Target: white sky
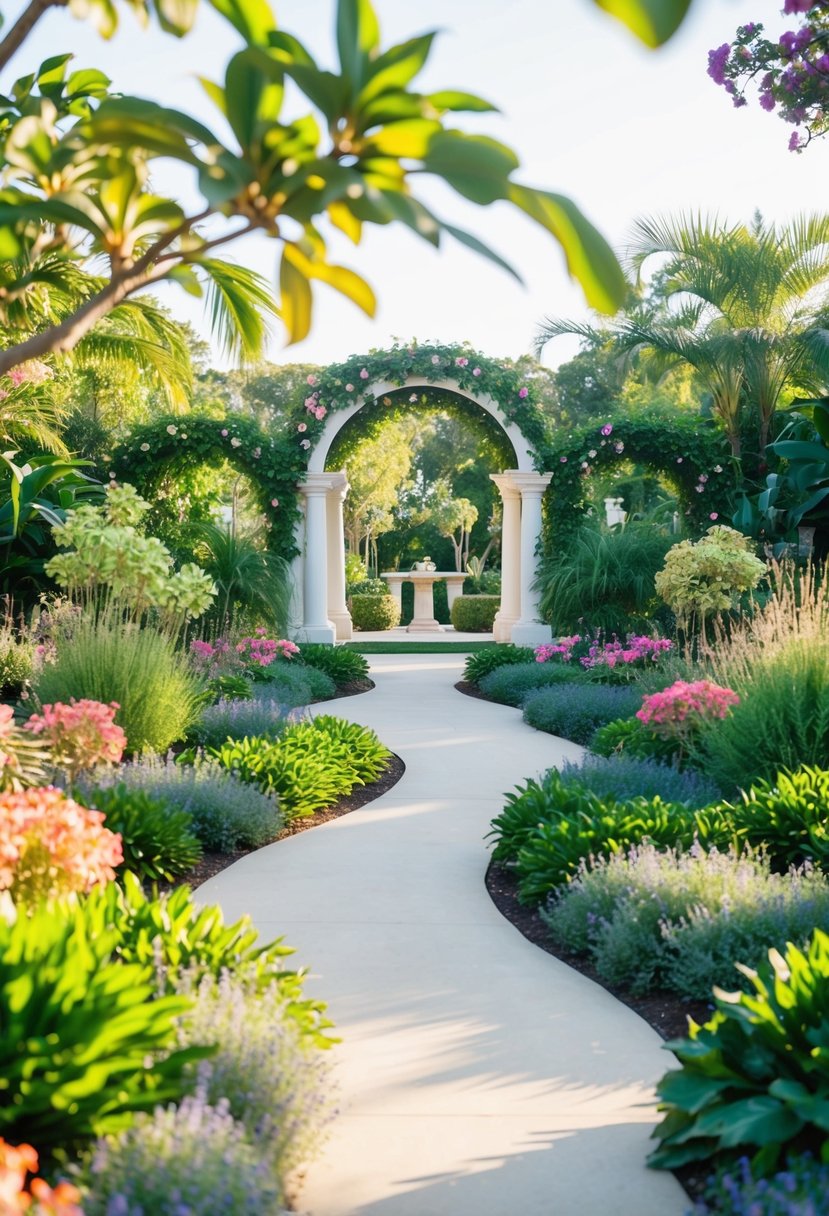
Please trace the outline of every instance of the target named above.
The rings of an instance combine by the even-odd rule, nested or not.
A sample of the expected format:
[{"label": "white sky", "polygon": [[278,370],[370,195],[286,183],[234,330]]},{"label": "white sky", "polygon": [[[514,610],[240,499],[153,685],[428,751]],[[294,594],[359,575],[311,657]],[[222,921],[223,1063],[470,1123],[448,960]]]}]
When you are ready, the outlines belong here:
[{"label": "white sky", "polygon": [[[758,206],[769,219],[783,220],[799,211],[822,209],[826,195],[827,150],[818,143],[802,156],[787,152],[790,127],[753,105],[737,111],[706,75],[708,49],[730,39],[738,24],[758,19],[774,37],[793,23],[780,15],[783,0],[694,0],[693,15],[668,47],[651,53],[587,0],[402,0],[375,0],[386,45],[432,28],[442,28],[422,88],[462,88],[483,95],[502,108],[502,115],[458,116],[458,126],[490,133],[514,147],[522,160],[520,180],[571,195],[617,248],[623,245],[632,222],[639,215],[701,210],[732,219],[748,219]],[[450,241],[437,253],[406,230],[393,227],[369,232],[358,249],[335,235],[330,250],[372,282],[380,301],[373,322],[324,287],[317,288],[314,330],[304,343],[285,349],[279,334],[270,349],[273,360],[329,362],[400,339],[467,341],[489,354],[517,356],[529,349],[541,316],[587,316],[579,289],[569,282],[558,247],[540,230],[502,205],[478,209],[424,179],[423,196],[443,217],[471,230],[507,257],[525,278],[523,289],[495,267]],[[112,43],[102,43],[88,27],[60,11],[50,13],[10,69],[4,84],[48,55],[72,49],[78,66],[102,66],[118,89],[197,111],[208,121],[212,113],[194,77],[217,77],[238,44],[235,33],[203,5],[196,31],[181,41],[139,28],[121,4],[122,29]],[[301,38],[325,66],[333,67],[332,35],[334,0],[276,0],[280,25]],[[228,247],[226,254],[273,277],[277,261],[276,244],[258,236]],[[165,297],[175,313],[204,328],[197,303],[173,290]],[[554,365],[574,352],[568,338],[549,346],[545,360]],[[183,192],[187,178],[169,177]]]}]

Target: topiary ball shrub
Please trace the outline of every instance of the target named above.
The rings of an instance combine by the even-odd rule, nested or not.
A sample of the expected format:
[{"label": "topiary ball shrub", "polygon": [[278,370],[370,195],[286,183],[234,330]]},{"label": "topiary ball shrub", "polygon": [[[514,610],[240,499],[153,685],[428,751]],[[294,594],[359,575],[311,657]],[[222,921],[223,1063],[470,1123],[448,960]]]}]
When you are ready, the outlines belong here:
[{"label": "topiary ball shrub", "polygon": [[529,694],[524,701],[524,720],[536,729],[547,732],[586,746],[598,728],[619,717],[633,714],[641,705],[641,693],[633,687],[570,682],[538,690]]},{"label": "topiary ball shrub", "polygon": [[569,666],[553,664],[542,664],[535,661],[502,666],[479,679],[479,688],[485,696],[499,703],[517,707],[522,705],[528,695],[533,692],[553,685],[564,684],[569,688],[577,681],[583,678],[579,669],[571,670]]},{"label": "topiary ball shrub", "polygon": [[346,594],[348,599],[356,595],[389,595],[390,591],[388,583],[379,578],[365,578],[356,582],[347,584]]},{"label": "topiary ball shrub", "polygon": [[500,596],[492,595],[463,595],[456,598],[451,608],[451,623],[457,632],[492,632],[496,612],[500,609]]},{"label": "topiary ball shrub", "polygon": [[355,595],[350,598],[353,628],[362,631],[383,631],[392,629],[400,623],[401,611],[399,602],[391,595]]}]

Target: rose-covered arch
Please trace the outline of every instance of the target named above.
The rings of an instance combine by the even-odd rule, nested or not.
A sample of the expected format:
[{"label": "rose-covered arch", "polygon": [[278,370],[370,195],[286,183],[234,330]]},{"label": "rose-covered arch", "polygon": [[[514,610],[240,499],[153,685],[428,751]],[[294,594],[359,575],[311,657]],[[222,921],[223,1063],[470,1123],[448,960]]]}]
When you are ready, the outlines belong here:
[{"label": "rose-covered arch", "polygon": [[537,594],[534,584],[542,517],[541,501],[551,475],[543,471],[550,437],[531,381],[515,368],[502,365],[465,346],[425,345],[397,346],[350,359],[309,378],[309,392],[303,404],[304,416],[295,423],[298,443],[308,454],[307,473],[299,488],[305,502],[304,516],[296,532],[295,589],[296,631],[307,640],[330,642],[351,636],[351,623],[345,599],[342,509],[347,490],[345,473],[327,468],[334,443],[343,428],[365,408],[367,416],[378,406],[399,409],[402,402],[417,410],[423,390],[437,390],[469,403],[493,420],[513,454],[515,466],[493,476],[504,503],[502,558],[502,601],[495,628],[496,640],[532,643],[548,640],[551,631],[539,619]]},{"label": "rose-covered arch", "polygon": [[184,416],[164,416],[134,429],[130,436],[113,451],[110,476],[130,482],[149,498],[167,473],[205,466],[218,465],[226,460],[249,479],[257,496],[268,532],[268,548],[290,559],[295,555],[294,534],[298,517],[296,484],[304,474],[305,452],[283,434],[267,434],[254,419],[235,414],[219,419],[192,414]]},{"label": "rose-covered arch", "polygon": [[588,479],[591,474],[610,471],[626,461],[644,465],[667,479],[676,493],[692,530],[700,530],[730,514],[729,500],[733,489],[726,443],[722,433],[711,421],[694,416],[648,412],[628,417],[614,417],[612,422],[591,424],[555,441],[548,450],[549,467],[553,472],[546,498],[545,542],[549,548],[564,548],[583,521],[588,505]]}]

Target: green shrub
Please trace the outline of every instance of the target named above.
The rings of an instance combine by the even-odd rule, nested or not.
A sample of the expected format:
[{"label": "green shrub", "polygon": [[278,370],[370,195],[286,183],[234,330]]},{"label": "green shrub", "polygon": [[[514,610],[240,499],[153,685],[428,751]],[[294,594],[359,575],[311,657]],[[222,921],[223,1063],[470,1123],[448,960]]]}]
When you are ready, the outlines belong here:
[{"label": "green shrub", "polygon": [[33,674],[33,647],[28,643],[16,640],[11,631],[5,628],[0,628],[0,696],[9,701],[18,697]]},{"label": "green shrub", "polygon": [[577,784],[601,797],[609,796],[619,801],[638,796],[650,797],[659,795],[666,802],[682,803],[693,809],[707,807],[718,800],[719,790],[695,769],[680,770],[673,765],[660,763],[654,759],[640,759],[623,753],[604,758],[587,752],[578,764],[565,760],[561,770],[562,781],[569,784]]},{"label": "green shrub", "polygon": [[303,662],[324,672],[339,686],[369,679],[369,665],[367,659],[357,652],[341,646],[331,646],[322,644],[302,643],[300,647],[300,656]]},{"label": "green shrub", "polygon": [[253,695],[253,685],[246,677],[235,675],[222,675],[211,679],[207,687],[207,691],[211,698],[211,703],[222,699],[231,700],[250,700]]},{"label": "green shrub", "polygon": [[107,788],[91,789],[78,796],[81,803],[104,813],[106,828],[121,835],[124,859],[119,871],[129,871],[148,881],[171,881],[193,869],[202,856],[201,841],[192,833],[192,819],[186,811],[169,807],[162,799],[154,798],[139,789],[129,789],[123,782]]},{"label": "green shrub", "polygon": [[279,737],[290,721],[284,702],[258,696],[250,701],[220,701],[204,710],[199,721],[191,732],[190,737],[201,745],[216,746],[228,739],[241,738],[252,735],[273,738]]},{"label": "green shrub", "polygon": [[355,582],[347,584],[346,591],[347,598],[349,599],[353,596],[368,596],[389,595],[390,591],[388,583],[384,580],[379,578],[362,578]]},{"label": "green shrub", "polygon": [[681,1067],[665,1075],[656,1088],[666,1117],[653,1134],[661,1142],[650,1158],[650,1165],[671,1170],[690,1162],[753,1154],[752,1165],[759,1174],[772,1173],[782,1155],[806,1150],[819,1156],[826,1139],[826,1111],[829,1106],[829,1050],[826,1043],[829,1024],[829,936],[817,928],[805,952],[790,944],[782,957],[775,949],[755,973],[747,973],[752,993],[714,993],[716,1012],[702,1027],[691,1020],[688,1037],[669,1044]]},{"label": "green shrub", "polygon": [[635,717],[615,720],[597,728],[590,741],[591,750],[603,757],[618,756],[628,756],[643,760],[652,759],[668,764],[673,763],[680,751],[680,740],[661,737]]},{"label": "green shrub", "polygon": [[457,632],[492,632],[495,616],[500,609],[500,595],[462,595],[457,597],[451,606],[451,623]]},{"label": "green shrub", "polygon": [[689,848],[698,833],[706,837],[719,826],[714,817],[710,827],[703,812],[692,812],[685,805],[666,803],[659,798],[636,798],[617,803],[571,788],[563,795],[557,791],[557,808],[535,827],[520,850],[515,864],[521,903],[540,904],[557,888],[568,882],[582,863],[591,858],[607,857],[645,842],[665,847]]},{"label": "green shrub", "polygon": [[829,758],[829,649],[824,638],[793,642],[767,660],[758,655],[746,682],[734,682],[731,686],[741,696],[741,703],[732,708],[727,718],[712,723],[701,732],[692,760],[728,793],[756,780],[772,780],[779,769],[795,770],[801,765],[823,767]]},{"label": "green shrub", "polygon": [[294,708],[308,705],[317,700],[326,700],[336,696],[336,686],[334,680],[322,670],[308,665],[298,665],[279,664],[269,669],[267,682],[259,684],[255,688],[254,699],[272,704],[276,702],[284,708]]},{"label": "green shrub", "polygon": [[585,682],[578,684],[559,684],[553,687],[541,688],[528,695],[523,702],[523,714],[525,722],[537,729],[583,744],[588,744],[597,729],[622,715],[633,713],[641,704],[641,695],[635,687],[593,684]]},{"label": "green shrub", "polygon": [[391,595],[360,595],[351,596],[350,602],[352,622],[355,629],[363,631],[382,631],[391,629],[399,625],[401,613],[399,602]]},{"label": "green shrub", "polygon": [[288,728],[277,741],[259,738],[247,738],[227,743],[208,752],[221,766],[263,790],[267,795],[277,795],[283,815],[289,821],[325,809],[360,785],[376,780],[386,767],[391,753],[380,742],[374,732],[362,726],[329,716],[321,716]]},{"label": "green shrub", "polygon": [[463,678],[467,682],[478,684],[482,678],[498,668],[509,665],[534,663],[534,650],[529,647],[517,647],[510,644],[494,644],[469,655],[466,659]]},{"label": "green shrub", "polygon": [[0,1028],[0,1135],[12,1143],[33,1141],[41,1151],[74,1147],[80,1142],[123,1126],[133,1113],[182,1096],[187,1063],[210,1052],[201,1048],[176,1051],[176,1021],[192,1007],[184,996],[158,996],[153,963],[131,964],[113,960],[119,929],[103,923],[92,933],[82,900],[74,904],[41,904],[12,922],[0,916],[0,1007],[4,1011]]},{"label": "green shrub", "polygon": [[528,779],[524,785],[518,785],[515,791],[506,795],[506,803],[499,815],[492,820],[487,838],[494,838],[495,842],[492,852],[492,860],[503,865],[515,862],[521,849],[538,825],[556,813],[556,797],[562,790],[561,774],[556,770],[551,769],[539,779]]},{"label": "green shrub", "polygon": [[177,763],[170,757],[142,756],[114,771],[98,770],[89,781],[80,783],[83,790],[92,785],[101,788],[121,781],[131,790],[143,790],[150,796],[163,802],[172,810],[179,810],[189,814],[192,830],[207,851],[230,853],[240,848],[257,848],[274,840],[282,828],[283,820],[277,800],[241,780],[233,773],[205,757],[194,757],[194,763]]},{"label": "green shrub", "polygon": [[212,1107],[200,1095],[186,1098],[180,1106],[158,1107],[151,1116],[141,1117],[134,1126],[97,1144],[86,1173],[88,1191],[83,1208],[86,1216],[112,1216],[113,1212],[151,1213],[155,1216],[180,1216],[184,1213],[196,1213],[200,1216],[280,1216],[284,1209],[282,1187],[269,1162],[262,1160],[260,1146],[252,1143],[243,1124],[233,1118],[224,1102]]},{"label": "green shrub", "polygon": [[184,654],[176,650],[172,641],[151,628],[134,626],[101,617],[97,622],[86,615],[75,620],[70,632],[60,633],[54,638],[56,653],[54,661],[43,665],[33,681],[34,692],[41,703],[70,702],[71,698],[96,700],[108,704],[114,701],[120,706],[115,719],[126,733],[129,751],[133,754],[149,751],[163,752],[175,741],[183,738],[198,716],[200,686]]},{"label": "green shrub", "polygon": [[559,632],[600,630],[609,636],[615,633],[621,636],[632,630],[642,629],[659,605],[654,580],[676,538],[653,523],[629,523],[621,529],[607,530],[588,527],[580,529],[569,546],[553,554],[541,564],[541,607],[545,619],[551,620]]},{"label": "green shrub", "polygon": [[480,677],[478,683],[481,692],[489,698],[502,704],[519,707],[531,692],[557,684],[566,684],[569,688],[582,678],[578,670],[573,670],[562,664],[548,664],[531,661],[499,666],[487,674]]},{"label": "green shrub", "polygon": [[722,804],[722,811],[732,826],[735,838],[739,843],[766,850],[774,868],[781,871],[808,860],[829,870],[829,771],[805,766],[792,773],[783,770],[770,782],[756,782],[734,802]]},{"label": "green shrub", "polygon": [[184,993],[194,998],[195,1008],[181,1028],[185,1043],[215,1045],[215,1055],[198,1066],[198,1083],[208,1102],[214,1105],[226,1100],[230,1113],[246,1127],[249,1137],[282,1181],[291,1170],[314,1157],[324,1127],[333,1113],[329,1057],[318,1044],[303,1036],[291,1013],[280,983],[273,982],[264,988],[245,975],[224,974],[220,977],[204,976],[198,984],[186,983]]},{"label": "green shrub", "polygon": [[737,983],[736,962],[757,966],[771,947],[784,947],[787,941],[807,942],[815,923],[829,923],[829,882],[821,872],[772,874],[766,858],[696,850],[689,853],[660,852],[651,846],[638,846],[627,854],[618,854],[582,867],[568,886],[557,893],[543,917],[556,941],[578,953],[588,955],[602,978],[641,994],[656,989],[670,989],[687,998],[708,999],[712,986]]}]

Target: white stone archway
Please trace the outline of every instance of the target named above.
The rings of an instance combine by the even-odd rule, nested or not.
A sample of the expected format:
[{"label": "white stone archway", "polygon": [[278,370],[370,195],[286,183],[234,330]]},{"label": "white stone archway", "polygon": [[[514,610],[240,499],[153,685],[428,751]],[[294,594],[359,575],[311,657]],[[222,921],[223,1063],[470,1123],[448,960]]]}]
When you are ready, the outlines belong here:
[{"label": "white stone archway", "polygon": [[[553,474],[535,472],[534,452],[518,426],[506,419],[497,402],[486,393],[469,393],[450,379],[435,381],[413,376],[400,385],[379,379],[360,386],[363,397],[377,398],[404,390],[442,389],[471,401],[493,417],[512,445],[518,468],[491,475],[501,494],[503,507],[501,606],[494,625],[495,641],[535,646],[551,639],[551,629],[540,620],[535,580],[542,519],[541,500]],[[307,478],[298,486],[304,509],[295,540],[299,554],[294,563],[294,633],[302,641],[330,643],[351,639],[352,628],[345,597],[343,507],[348,488],[346,473],[325,471],[332,444],[343,427],[368,403],[364,400],[328,414],[323,431],[309,455]]]}]

